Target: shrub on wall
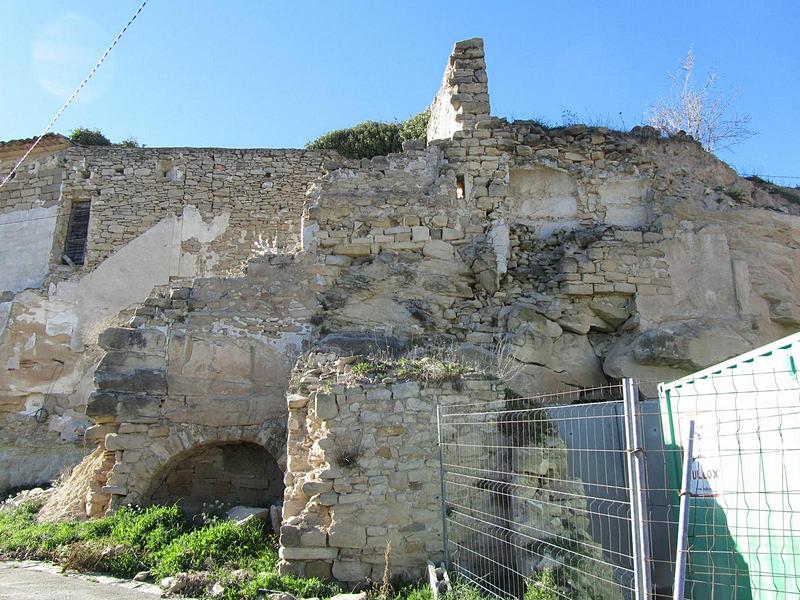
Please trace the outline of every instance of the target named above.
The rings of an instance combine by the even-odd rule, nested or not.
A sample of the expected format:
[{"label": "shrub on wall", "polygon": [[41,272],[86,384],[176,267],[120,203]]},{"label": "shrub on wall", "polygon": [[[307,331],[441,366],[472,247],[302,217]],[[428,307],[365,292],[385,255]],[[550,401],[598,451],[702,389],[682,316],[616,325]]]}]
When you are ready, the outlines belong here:
[{"label": "shrub on wall", "polygon": [[88,146],[111,146],[111,141],[98,130],[91,130],[87,128],[78,127],[72,130],[69,136],[70,140],[76,144]]},{"label": "shrub on wall", "polygon": [[76,144],[86,146],[116,146],[128,148],[138,148],[143,147],[136,137],[129,137],[117,143],[112,143],[102,132],[97,129],[92,129],[79,127],[72,130],[68,136],[71,141]]},{"label": "shrub on wall", "polygon": [[402,142],[411,139],[425,138],[426,130],[430,114],[427,110],[399,123],[390,123],[371,121],[366,121],[350,128],[332,131],[323,135],[316,140],[307,144],[306,148],[314,150],[329,149],[335,150],[347,158],[368,158],[402,151]]}]

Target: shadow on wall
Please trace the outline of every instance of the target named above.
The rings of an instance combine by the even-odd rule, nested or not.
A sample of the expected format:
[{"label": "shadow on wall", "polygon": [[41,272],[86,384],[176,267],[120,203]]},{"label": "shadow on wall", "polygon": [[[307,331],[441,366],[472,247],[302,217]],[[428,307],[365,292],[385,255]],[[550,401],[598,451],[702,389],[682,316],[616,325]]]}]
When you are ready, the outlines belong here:
[{"label": "shadow on wall", "polygon": [[178,504],[187,514],[194,515],[204,512],[204,507],[216,502],[228,506],[241,505],[259,507],[268,507],[283,500],[283,473],[270,453],[262,446],[247,442],[211,443],[192,448],[177,456],[161,468],[154,478],[146,503],[155,504]]},{"label": "shadow on wall", "polygon": [[[689,513],[688,552],[685,577],[685,598],[695,600],[753,600],[753,590],[749,566],[737,545],[729,525],[725,507],[710,497],[691,497]],[[678,535],[677,522],[679,511],[679,496],[674,493],[672,505],[668,509],[672,516],[668,518],[672,531],[669,539],[676,540]],[[683,449],[678,446],[669,444],[664,447],[664,455],[683,460]],[[657,600],[672,598],[671,585],[668,589],[656,589]],[[675,557],[674,547],[670,549],[671,560]],[[658,544],[658,536],[652,542]],[[674,574],[674,561],[671,568]]]}]

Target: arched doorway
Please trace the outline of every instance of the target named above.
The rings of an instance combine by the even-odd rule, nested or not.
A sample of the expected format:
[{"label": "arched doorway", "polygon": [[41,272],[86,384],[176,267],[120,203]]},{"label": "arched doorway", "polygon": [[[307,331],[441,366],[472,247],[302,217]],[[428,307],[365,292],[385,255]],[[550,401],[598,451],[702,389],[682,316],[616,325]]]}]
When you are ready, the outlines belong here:
[{"label": "arched doorway", "polygon": [[178,504],[187,514],[197,514],[203,511],[203,504],[208,505],[218,501],[230,506],[239,505],[267,507],[283,500],[283,474],[274,458],[263,446],[248,442],[222,442],[205,444],[191,448],[175,457],[162,467],[154,479],[148,499],[149,504]]}]

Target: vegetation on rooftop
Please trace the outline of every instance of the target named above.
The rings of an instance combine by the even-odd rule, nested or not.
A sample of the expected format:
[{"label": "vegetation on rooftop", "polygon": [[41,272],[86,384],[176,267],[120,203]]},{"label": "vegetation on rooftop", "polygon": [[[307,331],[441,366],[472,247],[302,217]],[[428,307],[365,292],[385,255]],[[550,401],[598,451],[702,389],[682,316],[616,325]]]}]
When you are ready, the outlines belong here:
[{"label": "vegetation on rooftop", "polygon": [[86,146],[112,146],[112,145],[124,147],[140,147],[138,140],[133,137],[128,138],[118,143],[114,144],[100,130],[81,127],[77,127],[71,131],[68,137],[75,144]]},{"label": "vegetation on rooftop", "polygon": [[401,152],[403,142],[408,140],[425,138],[430,112],[426,110],[402,122],[389,122],[365,121],[349,128],[332,131],[307,144],[306,149],[317,150],[327,149],[335,150],[344,157],[356,159],[367,158]]}]

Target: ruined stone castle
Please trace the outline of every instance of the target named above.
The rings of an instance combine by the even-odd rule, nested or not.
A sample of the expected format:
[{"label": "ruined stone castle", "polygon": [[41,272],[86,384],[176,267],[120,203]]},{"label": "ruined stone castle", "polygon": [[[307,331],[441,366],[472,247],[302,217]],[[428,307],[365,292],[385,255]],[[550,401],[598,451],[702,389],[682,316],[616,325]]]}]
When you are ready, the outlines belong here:
[{"label": "ruined stone castle", "polygon": [[[91,453],[98,459],[80,503],[87,515],[98,515],[123,503],[181,502],[192,511],[213,500],[261,507],[282,499],[281,557],[284,571],[354,581],[381,572],[386,540],[392,541],[396,571],[412,575],[442,551],[435,406],[459,398],[498,403],[506,387],[527,395],[605,384],[624,376],[654,382],[676,378],[800,329],[800,204],[736,173],[690,139],[665,139],[648,127],[625,132],[580,125],[556,128],[492,117],[483,43],[476,39],[456,43],[431,109],[427,140],[405,142],[403,152],[357,161],[326,151],[244,149],[79,147],[56,135],[45,139],[0,195],[0,490],[50,480]],[[486,375],[466,376],[461,384],[387,380],[375,383],[347,383],[346,373],[353,356],[378,352],[399,353],[444,347]],[[28,147],[26,141],[0,144],[0,175],[5,175]],[[358,459],[344,466],[336,453],[357,442]],[[501,345],[513,367],[491,377]]]}]

